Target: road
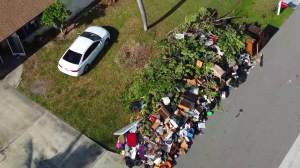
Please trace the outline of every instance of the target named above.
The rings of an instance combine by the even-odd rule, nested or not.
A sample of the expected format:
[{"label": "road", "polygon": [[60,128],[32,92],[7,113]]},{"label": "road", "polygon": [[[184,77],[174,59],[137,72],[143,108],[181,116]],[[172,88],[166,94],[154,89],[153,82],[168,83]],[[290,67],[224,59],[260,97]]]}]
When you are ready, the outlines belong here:
[{"label": "road", "polygon": [[300,9],[298,6],[293,15],[289,18],[261,52],[264,54],[264,67],[257,66],[251,72],[246,82],[239,89],[231,90],[230,97],[223,102],[223,107],[229,113],[216,113],[208,119],[204,136],[198,136],[195,141],[190,151],[177,159],[177,167],[182,168],[273,168],[280,167],[300,168],[300,138],[295,142],[300,132],[300,44],[300,20]]}]

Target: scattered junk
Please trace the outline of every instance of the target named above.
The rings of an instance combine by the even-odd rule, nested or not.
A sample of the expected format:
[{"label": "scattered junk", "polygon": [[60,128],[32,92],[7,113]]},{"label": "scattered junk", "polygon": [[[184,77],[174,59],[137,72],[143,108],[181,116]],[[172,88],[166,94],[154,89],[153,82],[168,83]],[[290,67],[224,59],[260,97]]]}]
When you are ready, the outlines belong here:
[{"label": "scattered junk", "polygon": [[[195,136],[200,135],[204,135],[204,130],[209,117],[214,114],[214,109],[218,110],[217,107],[220,101],[227,98],[231,88],[238,88],[241,84],[245,82],[250,71],[256,64],[256,60],[252,57],[257,54],[259,49],[263,47],[267,41],[263,32],[259,27],[251,26],[247,30],[253,34],[253,38],[249,39],[245,41],[245,51],[238,53],[234,53],[234,58],[230,57],[226,57],[226,53],[217,44],[221,41],[217,35],[212,33],[208,33],[201,29],[197,32],[193,33],[192,32],[174,33],[170,36],[171,40],[184,40],[195,39],[201,41],[201,43],[208,52],[201,55],[203,58],[190,57],[196,69],[204,71],[200,76],[184,76],[173,92],[164,92],[158,102],[151,102],[155,109],[145,118],[143,111],[147,106],[144,101],[133,102],[130,107],[131,111],[138,115],[137,120],[113,134],[118,136],[117,147],[123,151],[121,153],[128,167],[139,166],[143,164],[147,167],[162,168],[172,168],[175,162],[178,157],[187,153],[190,149],[194,141]],[[225,17],[213,20],[211,24],[218,25],[226,23],[226,20],[231,18],[228,13]],[[173,56],[178,60],[184,56],[184,51],[175,47]],[[207,20],[211,18],[211,14]],[[263,58],[261,55],[261,63]],[[213,94],[218,92],[218,95]],[[141,120],[140,115],[143,116]]]},{"label": "scattered junk", "polygon": [[[113,134],[119,136],[117,144],[117,148],[122,149],[122,154],[124,158],[125,162],[128,167],[139,166],[143,164],[147,167],[162,168],[172,168],[173,161],[180,156],[188,152],[194,140],[195,136],[200,135],[204,135],[203,129],[206,129],[206,122],[209,116],[213,115],[213,111],[216,101],[214,98],[206,95],[199,97],[203,89],[201,86],[213,80],[220,81],[216,87],[216,89],[221,89],[221,99],[226,99],[228,90],[232,87],[235,88],[244,83],[247,77],[247,72],[254,67],[256,62],[251,60],[251,55],[248,53],[241,53],[239,56],[239,61],[227,60],[228,66],[230,70],[229,72],[223,70],[220,66],[216,64],[211,68],[212,72],[209,76],[197,79],[188,79],[184,78],[183,81],[184,81],[192,86],[184,92],[180,91],[183,86],[178,86],[177,89],[181,95],[179,103],[176,105],[173,104],[174,93],[170,92],[166,96],[161,98],[161,102],[156,102],[157,112],[147,120],[138,120],[116,132]],[[132,112],[142,112],[145,105],[143,101],[132,102],[130,108]],[[196,67],[203,68],[203,61],[196,61]],[[216,53],[216,54],[220,55],[220,47]],[[151,122],[150,127],[147,123]]]}]

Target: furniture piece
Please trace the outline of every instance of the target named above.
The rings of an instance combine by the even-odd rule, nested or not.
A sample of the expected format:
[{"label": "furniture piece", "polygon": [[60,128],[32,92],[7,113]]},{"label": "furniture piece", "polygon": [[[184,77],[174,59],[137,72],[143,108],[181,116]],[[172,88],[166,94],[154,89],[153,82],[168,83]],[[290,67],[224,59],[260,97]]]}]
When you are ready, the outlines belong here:
[{"label": "furniture piece", "polygon": [[188,100],[194,103],[198,100],[198,96],[188,91],[187,91],[185,92],[184,92],[182,96],[183,98]]},{"label": "furniture piece", "polygon": [[196,109],[193,111],[199,115],[203,110],[204,108],[200,105],[198,105]]},{"label": "furniture piece", "polygon": [[180,99],[182,100],[180,101],[178,106],[181,110],[182,109],[186,111],[190,111],[191,107],[192,107],[192,103],[184,99]]},{"label": "furniture piece", "polygon": [[246,42],[247,52],[252,56],[254,56],[256,53],[256,44],[255,46],[256,40],[252,38],[250,38],[246,40]]},{"label": "furniture piece", "polygon": [[159,119],[157,119],[152,123],[151,128],[154,130],[158,129],[157,128],[160,124],[161,123]]},{"label": "furniture piece", "polygon": [[260,49],[264,47],[266,44],[265,35],[263,29],[261,29],[261,28],[254,25],[250,25],[248,29],[248,32],[249,30],[251,36],[255,39],[257,40],[257,44],[259,44],[259,48],[256,50],[260,51]]},{"label": "furniture piece", "polygon": [[163,106],[161,106],[161,108],[156,112],[164,119],[169,118],[171,115],[167,109]]}]

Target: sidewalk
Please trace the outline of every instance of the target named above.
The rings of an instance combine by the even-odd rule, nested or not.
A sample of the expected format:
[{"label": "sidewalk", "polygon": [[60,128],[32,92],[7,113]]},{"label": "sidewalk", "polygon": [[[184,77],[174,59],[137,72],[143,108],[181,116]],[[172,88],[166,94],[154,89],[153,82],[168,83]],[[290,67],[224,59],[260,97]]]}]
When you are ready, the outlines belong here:
[{"label": "sidewalk", "polygon": [[126,167],[122,162],[121,156],[106,150],[72,127],[39,105],[29,99],[1,80],[0,83],[0,151],[4,154],[0,154],[0,168],[35,168],[39,167],[56,168],[119,168]]}]

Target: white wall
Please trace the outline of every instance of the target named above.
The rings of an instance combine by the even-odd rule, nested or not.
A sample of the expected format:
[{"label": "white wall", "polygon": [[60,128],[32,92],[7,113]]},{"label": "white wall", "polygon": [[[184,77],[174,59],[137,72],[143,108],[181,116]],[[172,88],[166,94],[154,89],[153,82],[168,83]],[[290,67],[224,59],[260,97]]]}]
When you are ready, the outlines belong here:
[{"label": "white wall", "polygon": [[67,9],[71,11],[72,12],[70,16],[67,20],[71,19],[82,10],[93,2],[95,1],[93,0],[61,0],[61,2],[65,2],[67,5]]}]

